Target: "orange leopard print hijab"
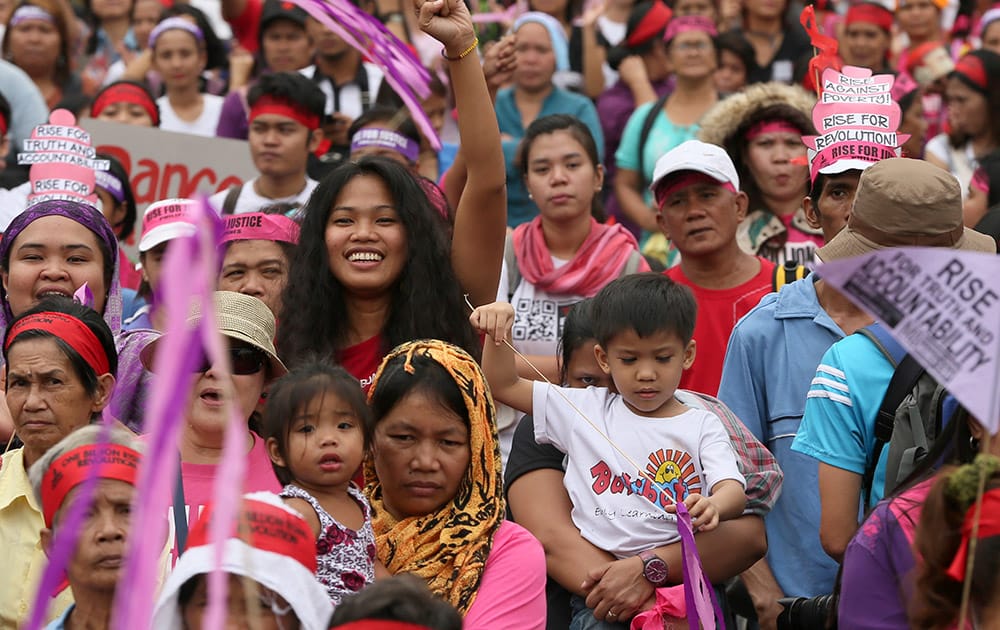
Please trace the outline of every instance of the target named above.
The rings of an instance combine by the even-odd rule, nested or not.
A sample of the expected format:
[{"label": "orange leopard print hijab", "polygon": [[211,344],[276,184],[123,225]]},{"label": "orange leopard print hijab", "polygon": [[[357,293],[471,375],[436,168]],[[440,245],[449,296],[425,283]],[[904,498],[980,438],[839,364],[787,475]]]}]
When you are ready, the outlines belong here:
[{"label": "orange leopard print hijab", "polygon": [[460,391],[468,411],[471,458],[465,477],[453,499],[434,513],[397,520],[384,509],[381,486],[370,455],[366,460],[364,468],[367,494],[372,507],[372,520],[379,558],[391,573],[411,572],[426,581],[432,592],[449,602],[464,615],[475,599],[495,533],[506,515],[502,489],[502,472],[493,401],[480,367],[470,355],[456,346],[437,340],[421,340],[400,345],[383,360],[370,389],[369,401],[378,395],[380,380],[389,364],[403,357],[405,373],[414,374],[420,367],[413,362],[415,357],[435,362],[446,370]]}]

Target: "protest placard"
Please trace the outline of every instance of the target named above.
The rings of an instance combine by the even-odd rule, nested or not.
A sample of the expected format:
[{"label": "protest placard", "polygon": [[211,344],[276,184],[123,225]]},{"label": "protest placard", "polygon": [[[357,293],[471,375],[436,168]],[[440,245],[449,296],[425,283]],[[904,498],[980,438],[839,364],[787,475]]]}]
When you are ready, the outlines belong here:
[{"label": "protest placard", "polygon": [[1000,290],[995,280],[1000,274],[1000,256],[943,248],[895,248],[872,252],[862,256],[824,263],[815,272],[885,325],[890,334],[993,434],[1000,430],[1000,340]]},{"label": "protest placard", "polygon": [[172,198],[193,198],[199,193],[211,194],[247,180],[256,175],[247,142],[223,138],[205,137],[121,124],[87,118],[79,122],[92,136],[96,151],[112,155],[122,163],[128,173],[140,212],[147,205],[155,201]]}]

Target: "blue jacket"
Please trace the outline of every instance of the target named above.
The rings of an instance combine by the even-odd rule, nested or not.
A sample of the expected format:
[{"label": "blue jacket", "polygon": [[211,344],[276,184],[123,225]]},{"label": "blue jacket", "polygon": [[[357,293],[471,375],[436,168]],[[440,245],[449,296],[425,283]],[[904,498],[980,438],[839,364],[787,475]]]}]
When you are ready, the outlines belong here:
[{"label": "blue jacket", "polygon": [[756,437],[771,450],[786,476],[782,494],[765,521],[768,538],[768,563],[786,596],[814,596],[832,592],[838,565],[824,551],[819,540],[820,506],[818,490],[818,463],[815,458],[790,450],[803,416],[808,392],[818,364],[830,346],[844,337],[844,333],[821,307],[816,294],[814,276],[785,285],[780,293],[771,293],[737,323],[729,340],[718,397],[730,407]]}]

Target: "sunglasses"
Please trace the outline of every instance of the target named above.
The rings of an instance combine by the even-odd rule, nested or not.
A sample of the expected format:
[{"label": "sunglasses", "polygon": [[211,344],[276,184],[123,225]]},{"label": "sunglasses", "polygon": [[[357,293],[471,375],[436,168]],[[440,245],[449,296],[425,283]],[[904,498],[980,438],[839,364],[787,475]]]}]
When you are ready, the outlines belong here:
[{"label": "sunglasses", "polygon": [[[263,369],[268,359],[267,354],[255,347],[243,346],[230,346],[228,350],[231,369],[234,375],[249,375],[258,373]],[[212,366],[212,361],[205,355],[196,369],[196,373],[203,373],[209,371]]]}]

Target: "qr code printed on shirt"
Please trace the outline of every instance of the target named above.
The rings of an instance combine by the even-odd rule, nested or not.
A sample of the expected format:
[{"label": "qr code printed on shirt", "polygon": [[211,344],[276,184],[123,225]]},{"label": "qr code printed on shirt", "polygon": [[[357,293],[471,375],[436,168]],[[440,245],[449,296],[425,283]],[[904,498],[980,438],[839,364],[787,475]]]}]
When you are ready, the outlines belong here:
[{"label": "qr code printed on shirt", "polygon": [[518,299],[515,308],[515,321],[513,327],[513,340],[518,341],[532,341],[549,339],[556,324],[557,310],[557,303],[552,300],[542,300]]}]

